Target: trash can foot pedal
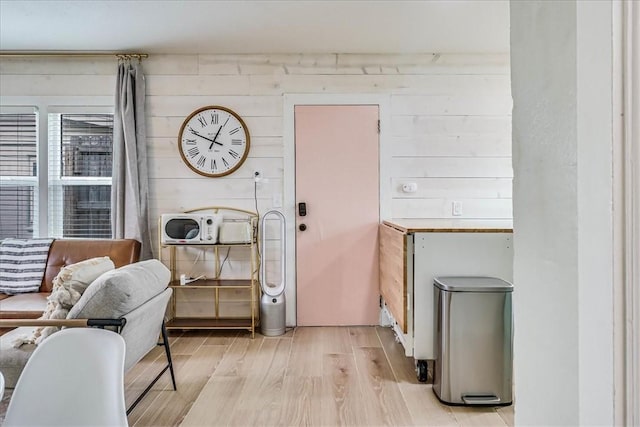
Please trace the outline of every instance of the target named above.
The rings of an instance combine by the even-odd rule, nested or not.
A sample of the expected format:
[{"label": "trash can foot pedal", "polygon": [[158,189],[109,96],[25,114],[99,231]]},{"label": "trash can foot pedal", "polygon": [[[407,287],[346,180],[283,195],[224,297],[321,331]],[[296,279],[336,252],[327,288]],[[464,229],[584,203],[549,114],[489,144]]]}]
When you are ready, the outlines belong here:
[{"label": "trash can foot pedal", "polygon": [[501,399],[494,395],[485,395],[479,394],[477,395],[462,395],[461,398],[464,404],[471,405],[492,405],[501,404]]}]

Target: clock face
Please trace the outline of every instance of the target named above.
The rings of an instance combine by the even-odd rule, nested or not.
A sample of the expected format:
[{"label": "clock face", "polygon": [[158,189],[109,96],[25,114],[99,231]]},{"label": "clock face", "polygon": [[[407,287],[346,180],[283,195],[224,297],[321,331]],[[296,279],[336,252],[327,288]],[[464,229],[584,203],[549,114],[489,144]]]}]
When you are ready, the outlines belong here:
[{"label": "clock face", "polygon": [[234,112],[226,108],[218,106],[207,106],[194,111],[184,122],[180,130],[178,144],[181,156],[185,163],[195,172],[202,175],[212,177],[218,177],[230,174],[240,167],[248,155],[250,144],[250,138],[248,130],[243,120]]}]

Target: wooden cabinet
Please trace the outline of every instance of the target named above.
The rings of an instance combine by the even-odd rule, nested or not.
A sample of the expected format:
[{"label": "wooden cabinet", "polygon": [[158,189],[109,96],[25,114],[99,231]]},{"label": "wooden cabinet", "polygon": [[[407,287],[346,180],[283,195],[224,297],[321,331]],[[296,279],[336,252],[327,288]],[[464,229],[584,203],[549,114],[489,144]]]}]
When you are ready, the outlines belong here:
[{"label": "wooden cabinet", "polygon": [[504,221],[436,220],[399,220],[383,222],[380,226],[380,293],[383,301],[383,309],[405,349],[405,354],[419,361],[435,359],[434,336],[434,301],[433,278],[440,276],[487,276],[496,277],[512,282],[513,276],[513,252],[511,223]]},{"label": "wooden cabinet", "polygon": [[[237,243],[177,243],[163,244],[161,236],[162,230],[159,231],[160,253],[161,262],[163,249],[169,249],[168,265],[171,272],[171,281],[169,286],[174,290],[169,309],[169,320],[166,324],[167,329],[247,329],[254,338],[259,319],[259,307],[260,289],[258,275],[260,263],[256,229],[258,217],[256,213],[231,208],[212,207],[193,210],[184,213],[200,212],[205,210],[223,213],[231,212],[234,221],[248,221],[254,231],[249,242]],[[178,252],[187,249],[195,249],[213,254],[214,272],[210,277],[206,276],[185,284],[181,284],[178,269]],[[251,263],[248,277],[229,279],[222,277],[222,268],[224,264],[224,254],[231,250],[244,252]],[[228,307],[235,304],[243,307],[244,313],[231,315]],[[191,308],[195,302],[206,309],[195,312]],[[159,221],[159,229],[163,225]]]}]

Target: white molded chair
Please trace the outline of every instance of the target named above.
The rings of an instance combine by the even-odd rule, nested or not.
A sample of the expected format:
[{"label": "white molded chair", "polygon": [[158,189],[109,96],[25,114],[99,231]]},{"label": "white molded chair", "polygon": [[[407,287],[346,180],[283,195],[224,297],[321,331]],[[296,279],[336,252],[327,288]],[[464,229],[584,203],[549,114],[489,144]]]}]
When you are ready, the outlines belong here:
[{"label": "white molded chair", "polygon": [[128,426],[124,394],[124,375],[125,341],[119,334],[106,330],[90,328],[73,328],[54,333],[39,345],[29,359],[15,387],[4,421],[4,426],[20,426],[24,425],[43,426]]}]

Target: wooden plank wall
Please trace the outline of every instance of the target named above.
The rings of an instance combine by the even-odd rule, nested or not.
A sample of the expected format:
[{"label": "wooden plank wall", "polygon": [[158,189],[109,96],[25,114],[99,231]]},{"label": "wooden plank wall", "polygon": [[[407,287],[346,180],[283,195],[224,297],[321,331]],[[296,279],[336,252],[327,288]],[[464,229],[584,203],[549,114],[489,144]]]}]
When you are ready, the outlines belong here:
[{"label": "wooden plank wall", "polygon": [[[258,209],[263,212],[272,207],[274,197],[281,197],[283,190],[283,94],[300,93],[376,93],[389,94],[391,101],[390,157],[381,159],[381,168],[390,173],[389,191],[392,197],[389,208],[395,218],[451,218],[451,201],[461,201],[464,218],[511,218],[511,142],[510,119],[511,109],[509,55],[451,55],[441,54],[391,55],[328,54],[324,55],[280,54],[275,55],[153,55],[143,61],[147,86],[147,128],[150,175],[151,219],[154,228],[160,213],[180,211],[206,205],[225,205],[254,210],[254,184],[251,176],[253,169],[261,169],[268,180],[257,187]],[[0,105],[9,97],[29,100],[36,97],[43,103],[60,104],[60,100],[72,96],[113,96],[117,60],[113,58],[69,58],[1,58],[0,63]],[[196,175],[181,162],[176,145],[177,133],[185,117],[196,108],[213,104],[229,107],[245,118],[253,141],[246,163],[232,175],[217,180]],[[244,277],[249,271],[246,254],[232,251],[223,273],[225,277]],[[180,271],[207,272],[209,268],[192,254],[184,254],[179,261]],[[419,189],[414,193],[402,193],[402,184],[416,182]]]}]

